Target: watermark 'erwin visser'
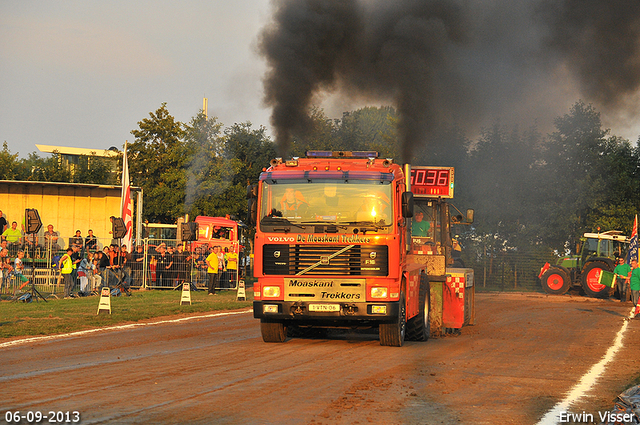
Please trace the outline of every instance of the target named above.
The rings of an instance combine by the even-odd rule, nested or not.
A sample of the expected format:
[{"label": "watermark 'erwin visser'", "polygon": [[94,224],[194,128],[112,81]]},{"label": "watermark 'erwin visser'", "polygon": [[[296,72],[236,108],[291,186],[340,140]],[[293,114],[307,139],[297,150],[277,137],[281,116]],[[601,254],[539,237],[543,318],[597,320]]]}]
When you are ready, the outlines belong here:
[{"label": "watermark 'erwin visser'", "polygon": [[[558,418],[560,423],[594,423],[595,419],[594,414],[583,412],[579,413],[561,412]],[[631,422],[634,416],[632,413],[612,412],[606,411],[604,412],[598,412],[599,422],[602,423],[606,423]]]}]

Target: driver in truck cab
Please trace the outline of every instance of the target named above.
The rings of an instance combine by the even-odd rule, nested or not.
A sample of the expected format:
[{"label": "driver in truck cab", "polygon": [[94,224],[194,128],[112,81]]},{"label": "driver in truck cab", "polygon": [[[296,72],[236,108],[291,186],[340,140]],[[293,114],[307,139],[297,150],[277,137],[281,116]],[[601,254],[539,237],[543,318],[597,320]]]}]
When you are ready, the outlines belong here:
[{"label": "driver in truck cab", "polygon": [[297,211],[303,206],[307,204],[301,192],[297,191],[292,188],[286,188],[280,203],[282,213]]}]

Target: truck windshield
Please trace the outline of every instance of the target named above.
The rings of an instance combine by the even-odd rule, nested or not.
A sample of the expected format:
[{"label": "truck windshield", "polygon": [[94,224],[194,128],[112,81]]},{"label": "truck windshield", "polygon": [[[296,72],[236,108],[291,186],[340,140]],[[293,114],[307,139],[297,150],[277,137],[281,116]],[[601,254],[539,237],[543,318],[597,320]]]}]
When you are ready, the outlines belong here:
[{"label": "truck windshield", "polygon": [[381,233],[390,233],[393,221],[392,202],[392,186],[390,181],[362,180],[315,180],[311,182],[305,180],[281,179],[276,182],[272,181],[262,181],[262,196],[260,208],[260,226],[270,225],[274,226],[286,224],[294,226],[296,231],[304,232],[307,226],[319,225],[357,226]]}]

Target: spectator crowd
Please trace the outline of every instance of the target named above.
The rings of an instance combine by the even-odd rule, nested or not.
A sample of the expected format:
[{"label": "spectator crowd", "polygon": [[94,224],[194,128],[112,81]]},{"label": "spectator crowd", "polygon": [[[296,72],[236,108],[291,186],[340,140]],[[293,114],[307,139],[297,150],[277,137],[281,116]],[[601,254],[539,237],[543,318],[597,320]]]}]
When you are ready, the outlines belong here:
[{"label": "spectator crowd", "polygon": [[[186,281],[200,288],[207,287],[211,274],[215,274],[215,288],[235,288],[238,277],[239,261],[238,254],[220,246],[198,245],[173,241],[163,241],[145,240],[130,252],[126,245],[120,245],[118,240],[99,239],[90,228],[85,235],[79,229],[68,240],[61,237],[52,224],[48,224],[41,238],[36,234],[25,234],[16,221],[8,223],[0,210],[0,269],[1,281],[0,292],[6,292],[12,279],[16,282],[24,282],[28,280],[33,269],[49,269],[57,284],[63,285],[65,298],[95,294],[104,286],[129,294],[131,287],[164,288],[174,288]],[[214,253],[217,259],[217,267],[214,272],[206,261]]]}]

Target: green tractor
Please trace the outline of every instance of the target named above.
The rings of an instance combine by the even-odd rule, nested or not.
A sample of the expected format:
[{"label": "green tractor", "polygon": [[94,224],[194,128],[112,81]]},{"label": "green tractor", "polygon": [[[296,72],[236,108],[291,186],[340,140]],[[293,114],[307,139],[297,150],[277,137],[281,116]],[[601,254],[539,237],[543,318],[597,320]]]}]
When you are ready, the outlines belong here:
[{"label": "green tractor", "polygon": [[618,231],[608,231],[601,233],[585,233],[581,239],[578,248],[579,256],[568,256],[559,259],[556,265],[546,263],[542,268],[538,277],[541,279],[542,286],[546,293],[560,295],[565,294],[572,286],[580,286],[588,296],[596,298],[607,298],[611,295],[614,289],[599,283],[599,277],[602,270],[612,272],[615,266],[615,258],[626,255],[629,239]]}]

